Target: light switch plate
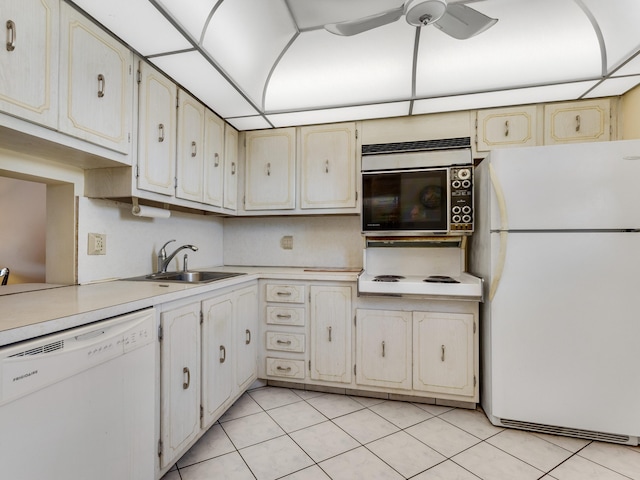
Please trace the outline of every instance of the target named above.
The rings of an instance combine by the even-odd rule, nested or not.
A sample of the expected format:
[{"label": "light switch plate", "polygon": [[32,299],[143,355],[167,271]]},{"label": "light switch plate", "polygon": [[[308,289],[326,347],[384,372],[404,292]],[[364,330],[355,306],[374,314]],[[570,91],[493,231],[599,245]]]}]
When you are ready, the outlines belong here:
[{"label": "light switch plate", "polygon": [[88,255],[106,255],[106,234],[90,233],[88,235]]}]

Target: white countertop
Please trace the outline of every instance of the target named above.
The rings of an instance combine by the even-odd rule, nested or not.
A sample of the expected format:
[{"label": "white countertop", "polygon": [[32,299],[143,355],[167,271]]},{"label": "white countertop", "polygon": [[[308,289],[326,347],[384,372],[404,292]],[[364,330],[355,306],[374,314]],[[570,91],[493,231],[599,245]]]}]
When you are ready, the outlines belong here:
[{"label": "white countertop", "polygon": [[353,269],[270,267],[242,267],[226,266],[200,270],[228,271],[246,273],[245,275],[214,282],[201,284],[189,284],[118,280],[92,284],[67,286],[40,284],[31,284],[27,286],[10,286],[12,291],[0,296],[0,346],[9,344],[74,327],[137,310],[238,284],[257,279],[270,279],[312,281],[356,281],[359,270]]}]

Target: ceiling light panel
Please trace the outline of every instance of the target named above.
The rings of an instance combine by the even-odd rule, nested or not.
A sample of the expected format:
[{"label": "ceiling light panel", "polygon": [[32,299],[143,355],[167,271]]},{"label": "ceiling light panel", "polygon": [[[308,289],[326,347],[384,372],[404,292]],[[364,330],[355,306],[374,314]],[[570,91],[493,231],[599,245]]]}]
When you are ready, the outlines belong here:
[{"label": "ceiling light panel", "polygon": [[[435,28],[425,27],[422,31],[418,55],[416,96],[438,96],[476,91],[553,83],[599,77],[602,69],[600,50],[597,37],[588,18],[573,0],[492,0],[472,4],[474,8],[491,17],[498,18],[498,22],[488,30],[467,40],[455,40]],[[544,17],[540,17],[541,12],[545,12]]]},{"label": "ceiling light panel", "polygon": [[592,98],[610,96],[617,96],[625,93],[640,84],[640,76],[631,76],[627,77],[610,78],[597,85],[595,88],[587,93],[584,98]]},{"label": "ceiling light panel", "polygon": [[396,8],[403,4],[403,0],[287,0],[297,25],[301,30],[321,28],[326,24],[331,23],[335,23],[362,18]]},{"label": "ceiling light panel", "polygon": [[614,72],[613,76],[635,75],[640,74],[640,53],[626,63],[620,68]]},{"label": "ceiling light panel", "polygon": [[[142,55],[145,56],[186,49],[191,46],[187,39],[175,29],[167,19],[150,3],[146,0],[112,0],[98,2],[94,0],[75,0],[74,3]],[[139,21],[144,18],[144,22]]]},{"label": "ceiling light panel", "polygon": [[236,129],[240,131],[253,130],[267,129],[273,127],[264,117],[260,116],[253,116],[250,117],[227,118],[226,121]]},{"label": "ceiling light panel", "polygon": [[228,83],[224,77],[203,57],[195,51],[151,58],[150,61],[190,92],[222,118],[257,115],[258,113],[244,97]]},{"label": "ceiling light panel", "polygon": [[290,41],[298,33],[283,0],[234,0],[223,2],[211,19],[203,40],[203,47],[223,70],[231,76],[253,100],[257,104],[261,104],[266,83],[272,69]]},{"label": "ceiling light panel", "polygon": [[347,106],[362,103],[367,104],[411,98],[412,56],[415,30],[398,22],[349,37],[335,35],[323,30],[305,32],[299,35],[279,63],[272,76],[266,92],[265,106],[267,113],[281,110],[300,110],[306,108]]},{"label": "ceiling light panel", "polygon": [[164,10],[198,43],[200,42],[204,28],[209,17],[218,0],[190,0],[186,2],[183,0],[156,0],[160,7]]},{"label": "ceiling light panel", "polygon": [[312,111],[287,113],[268,115],[268,119],[274,126],[279,127],[293,126],[340,122],[376,118],[382,118],[402,116],[408,115],[410,104],[409,102],[397,102],[373,105],[367,105]]}]

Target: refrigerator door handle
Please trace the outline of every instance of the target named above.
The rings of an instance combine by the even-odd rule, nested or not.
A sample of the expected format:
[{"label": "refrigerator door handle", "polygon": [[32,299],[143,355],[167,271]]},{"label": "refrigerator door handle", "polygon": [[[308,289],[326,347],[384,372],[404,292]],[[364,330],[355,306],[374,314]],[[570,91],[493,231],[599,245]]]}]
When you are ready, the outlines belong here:
[{"label": "refrigerator door handle", "polygon": [[493,300],[498,288],[503,272],[506,259],[508,232],[508,221],[506,203],[504,193],[501,186],[492,164],[489,164],[489,174],[492,186],[496,196],[500,217],[500,243],[497,261],[493,269],[492,281],[490,286],[489,295],[489,300]]}]

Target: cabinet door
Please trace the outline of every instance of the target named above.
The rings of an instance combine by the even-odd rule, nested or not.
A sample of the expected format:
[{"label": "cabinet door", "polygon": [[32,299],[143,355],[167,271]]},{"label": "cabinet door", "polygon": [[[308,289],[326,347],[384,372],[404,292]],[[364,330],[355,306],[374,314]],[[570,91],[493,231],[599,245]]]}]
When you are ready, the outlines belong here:
[{"label": "cabinet door", "polygon": [[477,112],[477,151],[487,151],[497,148],[532,146],[537,145],[537,109],[535,105],[485,110]]},{"label": "cabinet door", "polygon": [[224,295],[203,302],[202,349],[202,403],[204,408],[202,422],[202,427],[206,428],[219,417],[225,404],[231,397],[234,385],[233,370],[233,317],[234,313],[232,295]]},{"label": "cabinet door", "polygon": [[127,48],[64,2],[61,7],[60,90],[60,105],[59,127],[61,131],[85,140],[126,154],[130,152],[131,144],[131,125],[133,97],[133,79],[132,54]]},{"label": "cabinet door", "polygon": [[141,62],[140,67],[139,100],[139,122],[137,187],[140,189],[173,196],[174,192],[175,172],[176,137],[176,107],[177,87],[173,82],[146,63]]},{"label": "cabinet door", "polygon": [[224,160],[224,194],[223,207],[233,211],[237,211],[237,189],[238,177],[237,173],[238,159],[238,132],[234,128],[225,123]]},{"label": "cabinet door", "polygon": [[474,318],[472,314],[423,312],[413,312],[413,350],[414,354],[413,385],[414,390],[469,396],[475,396],[474,349]]},{"label": "cabinet door", "polygon": [[247,132],[246,137],[245,210],[279,210],[295,208],[295,128],[287,128],[267,131],[255,131]]},{"label": "cabinet door", "polygon": [[300,173],[301,182],[300,207],[306,209],[356,208],[356,146],[355,123],[308,127],[301,128],[301,150]]},{"label": "cabinet door", "polygon": [[176,460],[175,458],[188,443],[196,437],[200,428],[200,302],[162,313],[161,320],[163,334],[161,345],[161,415],[162,420],[161,427],[162,447],[161,468]]},{"label": "cabinet door", "polygon": [[258,345],[259,340],[258,329],[258,296],[257,287],[254,286],[241,290],[235,294],[235,303],[236,309],[235,320],[237,328],[236,331],[236,349],[234,353],[236,361],[236,384],[240,390],[246,389],[257,377]]},{"label": "cabinet door", "polygon": [[310,351],[311,365],[311,379],[345,383],[351,382],[351,330],[351,287],[337,286],[310,286],[310,293],[311,353]]},{"label": "cabinet door", "polygon": [[608,99],[573,102],[545,105],[545,144],[553,144],[598,141],[609,141],[611,137],[610,132],[610,101]]},{"label": "cabinet door", "polygon": [[215,206],[222,207],[223,203],[224,169],[224,141],[225,137],[224,128],[224,122],[212,112],[206,108],[205,113],[204,166],[204,203]]},{"label": "cabinet door", "polygon": [[356,384],[363,385],[395,388],[402,389],[412,389],[412,313],[401,311],[368,310],[357,309],[356,326]]},{"label": "cabinet door", "polygon": [[2,80],[0,84],[0,110],[25,119],[53,128],[57,127],[58,68],[59,16],[59,0],[8,0],[3,2],[0,12],[0,23],[6,30],[7,46],[0,49],[0,69]]},{"label": "cabinet door", "polygon": [[203,183],[202,179],[203,171],[205,107],[184,91],[178,90],[178,147],[176,177],[177,175],[176,197],[199,202],[203,201]]}]

